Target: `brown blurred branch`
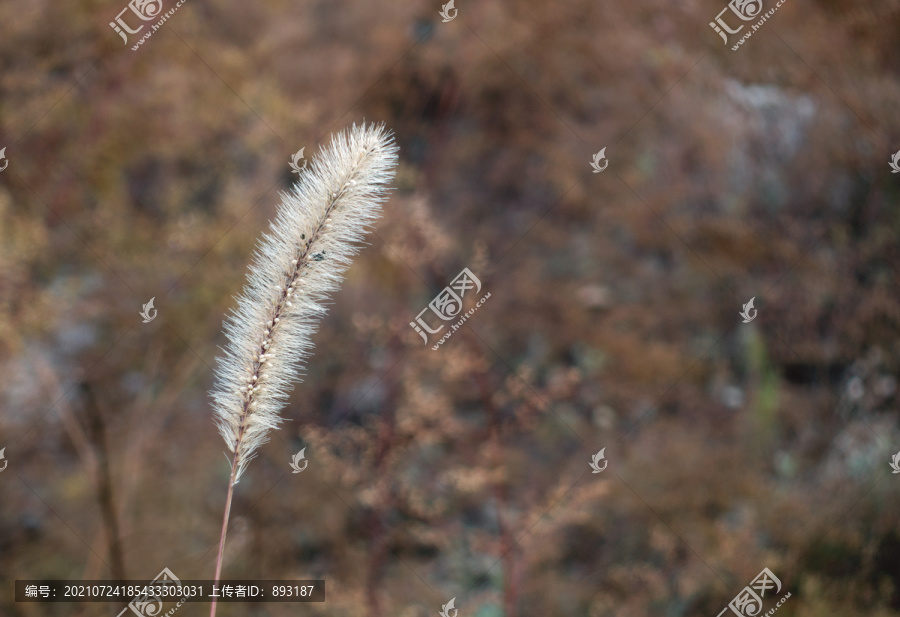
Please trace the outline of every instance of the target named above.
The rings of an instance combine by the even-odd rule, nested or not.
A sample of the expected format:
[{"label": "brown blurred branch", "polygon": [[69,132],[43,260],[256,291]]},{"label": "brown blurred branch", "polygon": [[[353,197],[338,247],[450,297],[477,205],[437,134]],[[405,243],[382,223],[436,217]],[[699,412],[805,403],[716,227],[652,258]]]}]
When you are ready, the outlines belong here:
[{"label": "brown blurred branch", "polygon": [[46,392],[52,393],[50,397],[57,400],[53,408],[59,417],[63,427],[72,442],[76,452],[90,475],[94,476],[98,464],[95,454],[87,437],[63,395],[56,372],[44,357],[39,357],[34,366],[38,378]]},{"label": "brown blurred branch", "polygon": [[95,476],[97,487],[97,497],[105,523],[107,533],[109,553],[113,578],[120,580],[126,580],[123,550],[113,491],[110,469],[106,429],[106,421],[90,383],[86,381],[81,384],[85,402],[85,410],[87,415],[89,435],[94,447],[98,464]]}]

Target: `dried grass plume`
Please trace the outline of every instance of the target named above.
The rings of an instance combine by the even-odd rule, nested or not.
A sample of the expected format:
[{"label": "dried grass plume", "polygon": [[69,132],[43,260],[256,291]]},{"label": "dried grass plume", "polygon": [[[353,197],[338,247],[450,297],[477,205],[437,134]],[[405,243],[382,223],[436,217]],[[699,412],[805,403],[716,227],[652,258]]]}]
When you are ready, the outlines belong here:
[{"label": "dried grass plume", "polygon": [[225,320],[225,331],[228,341],[223,357],[217,358],[216,385],[212,393],[216,425],[233,455],[232,485],[237,483],[257,448],[268,440],[267,433],[282,424],[280,413],[312,347],[311,335],[316,331],[319,319],[328,311],[324,300],[341,286],[342,278],[370,225],[380,216],[397,163],[397,147],[392,136],[382,125],[354,126],[332,137],[330,145],[314,157],[289,193],[284,193],[274,221],[255,252],[245,288],[237,299],[237,307]]}]

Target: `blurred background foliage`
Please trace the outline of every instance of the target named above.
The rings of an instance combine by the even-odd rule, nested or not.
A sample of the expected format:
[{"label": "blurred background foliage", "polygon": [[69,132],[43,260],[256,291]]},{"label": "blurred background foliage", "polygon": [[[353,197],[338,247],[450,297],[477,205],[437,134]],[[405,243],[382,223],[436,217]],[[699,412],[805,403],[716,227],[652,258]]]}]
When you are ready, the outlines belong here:
[{"label": "blurred background foliage", "polygon": [[[315,338],[316,353],[284,414],[289,419],[237,486],[224,572],[228,578],[327,579],[326,604],[220,604],[219,615],[427,616],[455,596],[460,617],[716,615],[764,566],[793,594],[778,615],[805,617],[900,615],[899,492],[888,462],[900,445],[898,430],[900,177],[890,174],[889,156],[900,148],[900,5],[894,0],[790,0],[735,53],[708,28],[723,2],[459,2],[457,20],[441,24],[438,3],[189,0],[135,52],[108,27],[125,2],[0,4],[0,144],[10,162],[0,181],[0,441],[10,465],[0,476],[0,615],[116,615],[121,605],[14,603],[11,581],[30,578],[151,578],[166,566],[182,579],[211,578],[228,473],[207,400],[224,316],[242,285],[251,251],[292,178],[287,161],[302,146],[310,158],[330,133],[362,120],[386,122],[402,147],[395,194]],[[437,352],[424,345],[408,323],[465,266],[479,277],[492,298]],[[605,146],[610,163],[603,174],[590,174],[590,156]],[[290,474],[290,457],[304,446],[310,463],[303,474]],[[591,475],[589,457],[605,446],[609,468]],[[759,317],[743,325],[737,312],[753,296]],[[137,312],[153,296],[159,317],[144,325]],[[206,605],[187,604],[178,614],[205,614]]]}]

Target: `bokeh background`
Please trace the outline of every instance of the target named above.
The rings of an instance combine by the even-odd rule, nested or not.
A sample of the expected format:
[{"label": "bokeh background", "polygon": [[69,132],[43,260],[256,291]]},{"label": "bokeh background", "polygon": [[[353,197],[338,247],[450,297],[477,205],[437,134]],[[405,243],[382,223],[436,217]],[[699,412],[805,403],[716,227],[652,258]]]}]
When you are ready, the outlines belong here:
[{"label": "bokeh background", "polygon": [[[243,283],[251,252],[293,176],[287,162],[301,146],[309,159],[333,132],[365,119],[393,128],[402,152],[395,193],[315,338],[316,352],[283,415],[290,420],[260,452],[237,488],[223,571],[231,579],[326,579],[326,604],[221,604],[219,616],[433,617],[452,596],[461,617],[713,617],[766,566],[791,593],[779,617],[900,615],[900,490],[889,461],[899,448],[897,375],[900,364],[900,180],[887,163],[900,146],[900,4],[895,0],[789,0],[735,53],[707,26],[726,5],[714,0],[457,2],[458,17],[442,23],[439,2],[189,0],[135,52],[107,26],[127,3],[107,1],[0,3],[0,145],[9,163],[0,178],[0,439],[9,466],[0,474],[0,615],[19,616],[116,616],[121,604],[16,604],[14,579],[149,579],[167,567],[182,579],[212,578],[229,468],[208,402],[223,319]],[[492,298],[436,352],[408,324],[464,266],[479,277]],[[588,162],[604,146],[610,167],[595,175]],[[759,316],[745,325],[737,313],[752,296]],[[304,446],[309,467],[292,475],[290,458]],[[146,325],[137,313],[152,296],[159,316]],[[594,475],[588,463],[603,447],[609,468]],[[205,615],[209,605],[187,604],[176,615]]]}]

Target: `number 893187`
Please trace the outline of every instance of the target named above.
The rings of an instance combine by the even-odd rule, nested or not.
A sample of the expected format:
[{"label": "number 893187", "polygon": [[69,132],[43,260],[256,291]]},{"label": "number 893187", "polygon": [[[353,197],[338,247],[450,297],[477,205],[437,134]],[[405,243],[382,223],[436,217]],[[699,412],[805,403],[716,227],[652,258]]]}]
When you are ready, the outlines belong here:
[{"label": "number 893187", "polygon": [[309,597],[313,594],[314,585],[303,586],[293,585],[295,586],[283,585],[273,586],[272,591],[272,595],[276,597]]}]

